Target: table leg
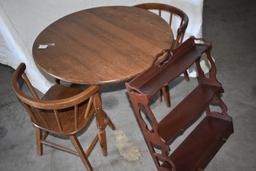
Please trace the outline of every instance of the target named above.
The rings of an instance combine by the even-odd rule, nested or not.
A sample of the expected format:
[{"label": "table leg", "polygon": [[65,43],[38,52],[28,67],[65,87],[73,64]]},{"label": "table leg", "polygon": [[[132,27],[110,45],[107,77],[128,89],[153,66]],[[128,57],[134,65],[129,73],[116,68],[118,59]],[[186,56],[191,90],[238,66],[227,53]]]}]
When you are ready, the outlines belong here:
[{"label": "table leg", "polygon": [[97,93],[94,97],[94,102],[93,100],[94,107],[96,111],[96,118],[97,126],[99,130],[98,135],[100,144],[102,151],[102,153],[105,157],[107,154],[107,145],[106,136],[106,132],[105,130],[106,126],[110,126],[114,131],[115,127],[115,126],[105,112],[103,111],[102,106],[102,102],[101,97],[99,93]]}]

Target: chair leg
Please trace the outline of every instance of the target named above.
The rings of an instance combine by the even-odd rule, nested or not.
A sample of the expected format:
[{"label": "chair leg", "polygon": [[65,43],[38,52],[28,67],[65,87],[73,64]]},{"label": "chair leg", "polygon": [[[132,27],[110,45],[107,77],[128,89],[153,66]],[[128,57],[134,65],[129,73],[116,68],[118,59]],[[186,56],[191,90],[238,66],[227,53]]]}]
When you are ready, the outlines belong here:
[{"label": "chair leg", "polygon": [[162,91],[167,108],[168,107],[172,106],[171,105],[170,96],[169,92],[169,88],[167,84],[166,86],[162,87]]},{"label": "chair leg", "polygon": [[[114,124],[111,122],[112,123],[108,122],[111,120],[105,120],[107,119],[107,115],[106,114],[102,109],[98,109],[96,112],[96,119],[98,130],[99,128],[98,135],[99,141],[101,148],[103,156],[107,156],[107,148],[106,133],[105,129],[107,125],[112,124],[110,123]],[[114,125],[110,125],[113,126],[114,126]]]},{"label": "chair leg", "polygon": [[36,128],[36,142],[37,150],[37,154],[41,156],[42,154],[43,156],[43,144],[41,143],[42,137],[42,130],[38,128]]},{"label": "chair leg", "polygon": [[96,118],[99,131],[98,134],[99,141],[101,148],[103,156],[107,156],[107,146],[106,133],[105,129],[107,125],[113,130],[117,129],[116,128],[112,121],[111,120],[103,110],[102,109],[100,113],[99,110],[96,115]]},{"label": "chair leg", "polygon": [[71,135],[70,138],[71,141],[79,155],[84,165],[87,169],[88,171],[92,171],[93,169],[83,149],[78,139],[75,135]]},{"label": "chair leg", "polygon": [[107,156],[107,146],[106,133],[105,128],[106,130],[106,126],[111,126],[109,127],[113,130],[117,129],[116,128],[112,121],[111,120],[103,110],[101,109],[96,112],[96,120],[99,131],[98,134],[99,141],[101,148],[101,149],[103,156]]},{"label": "chair leg", "polygon": [[98,135],[99,140],[102,152],[102,153],[105,157],[107,154],[107,146],[106,137],[106,133],[105,129],[108,124],[112,129],[115,129],[115,127],[111,120],[108,117],[106,113],[102,110],[102,106],[101,97],[99,93],[98,93],[94,96],[94,100],[93,103],[96,113],[96,118],[97,126],[99,130]]}]

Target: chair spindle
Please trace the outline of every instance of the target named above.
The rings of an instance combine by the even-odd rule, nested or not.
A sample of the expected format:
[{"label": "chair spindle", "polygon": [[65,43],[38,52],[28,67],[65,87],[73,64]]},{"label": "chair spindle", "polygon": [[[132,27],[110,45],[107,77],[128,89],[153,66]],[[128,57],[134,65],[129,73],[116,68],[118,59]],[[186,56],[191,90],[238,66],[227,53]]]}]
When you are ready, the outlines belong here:
[{"label": "chair spindle", "polygon": [[158,14],[161,18],[161,9],[159,9]]},{"label": "chair spindle", "polygon": [[31,94],[34,98],[39,99],[39,97],[32,85],[27,76],[24,72],[22,75],[23,80],[24,78],[25,83],[29,89],[29,90]]},{"label": "chair spindle", "polygon": [[90,96],[89,101],[86,108],[84,115],[84,119],[85,117],[86,119],[91,109],[93,100],[93,97],[91,97]]},{"label": "chair spindle", "polygon": [[74,108],[74,118],[75,128],[77,131],[78,127],[78,117],[77,119],[78,115],[78,105],[75,105]]},{"label": "chair spindle", "polygon": [[56,110],[52,110],[54,111],[54,115],[58,125],[59,130],[62,132],[63,130],[61,123],[58,116],[58,111]]},{"label": "chair spindle", "polygon": [[170,27],[172,25],[173,13],[170,13],[169,23]]}]

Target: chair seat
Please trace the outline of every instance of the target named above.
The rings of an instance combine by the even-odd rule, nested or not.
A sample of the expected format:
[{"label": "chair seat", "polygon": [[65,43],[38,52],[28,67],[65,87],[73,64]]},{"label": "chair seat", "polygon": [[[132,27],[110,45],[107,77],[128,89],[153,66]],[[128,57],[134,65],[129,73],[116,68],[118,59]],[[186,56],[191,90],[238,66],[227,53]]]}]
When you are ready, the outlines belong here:
[{"label": "chair seat", "polygon": [[81,90],[69,87],[67,87],[63,85],[59,84],[56,84],[50,88],[45,94],[42,98],[42,100],[57,100],[66,98],[71,97],[75,95],[80,93],[81,91]]},{"label": "chair seat", "polygon": [[[43,110],[33,109],[34,113],[35,111],[35,116],[37,117],[39,122],[36,124],[34,123],[35,126],[50,132],[57,134],[64,134],[65,131],[65,135],[72,134],[73,134],[84,128],[85,125],[88,124],[88,119],[84,119],[84,116],[88,101],[88,100],[78,105],[77,116],[78,114],[77,121],[77,129],[74,129],[74,123],[75,118],[74,113],[74,107],[67,108],[62,110],[58,110],[58,116],[62,126],[62,130],[60,129],[56,120],[56,118],[52,110]],[[58,100],[68,98],[80,93],[82,91],[80,90],[58,84],[56,84],[49,89],[42,98],[42,100]],[[89,116],[92,116],[94,112],[93,108],[88,112]],[[86,118],[90,118],[92,117],[88,117]]]}]

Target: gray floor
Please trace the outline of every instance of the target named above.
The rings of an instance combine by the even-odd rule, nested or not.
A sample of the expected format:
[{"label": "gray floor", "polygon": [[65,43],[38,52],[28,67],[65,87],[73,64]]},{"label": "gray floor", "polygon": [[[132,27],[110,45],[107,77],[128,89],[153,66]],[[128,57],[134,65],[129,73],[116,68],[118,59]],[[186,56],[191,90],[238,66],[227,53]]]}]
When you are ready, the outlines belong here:
[{"label": "gray floor", "polygon": [[[255,45],[256,39],[256,9],[256,2],[248,0],[221,1],[219,0],[212,1],[206,0],[204,10],[204,20],[203,29],[205,38],[213,42],[213,52],[218,69],[218,77],[224,86],[225,92],[223,97],[229,108],[229,113],[233,118],[235,132],[228,140],[205,170],[212,171],[218,170],[229,171],[243,170],[250,171],[256,171],[256,147],[255,143],[256,137],[256,119],[254,110],[256,110],[256,77],[254,73],[256,72],[256,63],[255,59],[256,51]],[[10,84],[10,80],[13,70],[5,66],[0,66],[0,95],[1,99],[0,104],[0,170],[10,171],[14,170],[41,171],[45,170],[58,171],[76,171],[85,170],[79,158],[47,147],[46,146],[44,155],[40,157],[36,155],[34,139],[34,131],[24,110],[12,92]],[[109,149],[109,154],[106,158],[101,155],[98,145],[89,158],[95,170],[123,171],[136,170],[144,171],[155,170],[153,163],[149,155],[144,141],[137,125],[127,98],[126,93],[122,86],[103,87],[103,98],[104,108],[113,120],[117,127],[125,132],[128,138],[140,151],[142,155],[140,159],[136,161],[127,161],[121,157],[115,143],[114,133],[109,128],[107,134]],[[183,82],[172,90],[173,101],[175,105],[195,84],[195,80],[188,82]],[[82,144],[86,145],[94,132],[96,126],[92,126],[86,133],[81,136]],[[163,105],[156,101],[153,105],[154,111],[160,113],[167,110]],[[158,114],[158,120],[164,115]],[[64,140],[64,143],[70,144]],[[177,143],[182,140],[182,137]]]}]

